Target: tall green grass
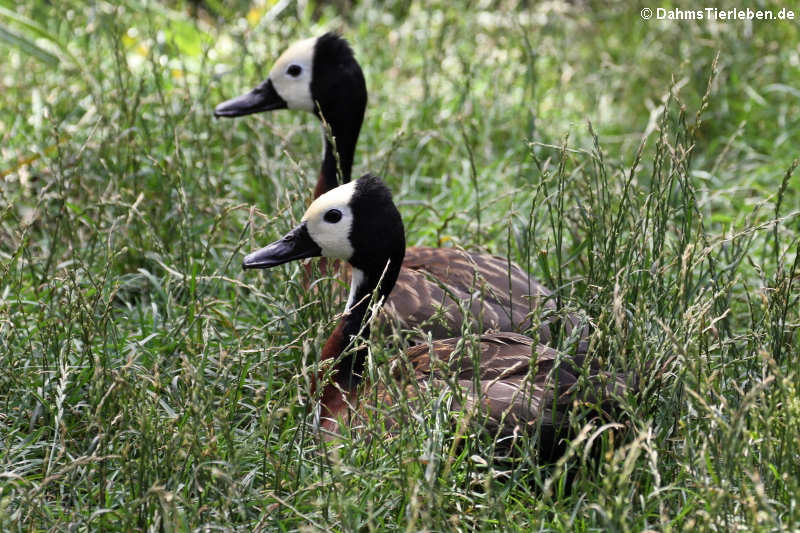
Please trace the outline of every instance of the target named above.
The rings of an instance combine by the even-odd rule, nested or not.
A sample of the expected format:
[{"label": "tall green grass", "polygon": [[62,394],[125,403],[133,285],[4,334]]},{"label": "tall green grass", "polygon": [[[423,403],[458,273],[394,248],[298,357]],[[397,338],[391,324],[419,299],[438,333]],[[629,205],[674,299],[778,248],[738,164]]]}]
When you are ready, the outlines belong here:
[{"label": "tall green grass", "polygon": [[[0,51],[0,518],[3,530],[341,529],[346,530],[788,530],[798,523],[800,415],[798,315],[800,178],[795,171],[799,129],[797,26],[787,23],[642,22],[638,6],[562,3],[469,5],[361,2],[342,13],[337,4],[125,2],[118,6],[67,1],[57,9],[45,1],[2,7],[0,25],[57,60],[10,39]],[[562,465],[541,466],[534,447],[513,461],[494,461],[490,442],[459,430],[443,411],[446,397],[401,406],[413,420],[390,440],[380,434],[381,415],[333,447],[314,438],[309,382],[315,358],[343,301],[341,282],[326,279],[309,292],[295,264],[262,274],[239,272],[242,253],[282,235],[305,210],[321,151],[318,125],[310,116],[288,113],[255,116],[233,122],[211,120],[213,105],[258,83],[288,42],[330,29],[340,29],[353,45],[367,77],[371,99],[356,158],[356,171],[380,171],[392,188],[406,223],[409,244],[460,246],[508,256],[556,291],[562,311],[579,311],[593,323],[592,352],[610,368],[641,371],[673,357],[667,372],[639,397],[624,398],[625,430],[601,432],[599,459],[584,453],[596,429],[575,422],[578,435]],[[386,381],[395,351],[376,333],[368,373]]]}]

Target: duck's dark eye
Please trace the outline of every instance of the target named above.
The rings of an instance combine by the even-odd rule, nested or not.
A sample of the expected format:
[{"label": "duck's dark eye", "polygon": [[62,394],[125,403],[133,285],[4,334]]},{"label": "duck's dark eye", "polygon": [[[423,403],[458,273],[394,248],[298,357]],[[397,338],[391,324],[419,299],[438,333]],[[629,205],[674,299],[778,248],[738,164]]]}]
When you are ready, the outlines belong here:
[{"label": "duck's dark eye", "polygon": [[302,72],[302,67],[298,65],[294,64],[288,67],[287,71],[286,71],[288,75],[294,77],[298,77]]},{"label": "duck's dark eye", "polygon": [[331,209],[325,213],[324,217],[323,217],[326,222],[332,223],[336,223],[340,221],[342,217],[342,212],[337,209]]}]

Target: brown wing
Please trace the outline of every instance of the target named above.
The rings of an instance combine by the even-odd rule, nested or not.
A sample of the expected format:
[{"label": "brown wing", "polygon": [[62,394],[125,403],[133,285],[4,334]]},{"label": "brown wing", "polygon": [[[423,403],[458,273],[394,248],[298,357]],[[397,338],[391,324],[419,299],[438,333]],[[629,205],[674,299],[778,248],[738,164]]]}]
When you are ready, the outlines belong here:
[{"label": "brown wing", "polygon": [[[497,256],[471,253],[451,248],[412,247],[407,249],[399,279],[385,306],[386,312],[407,329],[419,328],[430,333],[434,339],[460,335],[465,318],[462,308],[467,310],[476,323],[478,331],[524,331],[540,321],[539,341],[547,345],[551,340],[552,317],[542,317],[555,309],[552,293],[515,264]],[[568,334],[578,323],[578,317],[569,317],[566,327]],[[579,350],[586,351],[586,342]],[[583,335],[588,339],[588,328]]]},{"label": "brown wing", "polygon": [[520,433],[532,433],[538,430],[543,446],[546,441],[548,450],[556,450],[560,439],[567,436],[570,426],[568,416],[577,400],[595,405],[609,418],[614,417],[616,400],[630,388],[625,376],[603,372],[596,368],[583,368],[583,362],[560,353],[525,336],[513,333],[482,334],[473,341],[463,338],[451,338],[411,347],[393,371],[393,376],[401,383],[406,379],[406,386],[382,388],[378,395],[385,403],[393,404],[419,394],[421,389],[438,390],[446,387],[452,391],[451,410],[462,413],[501,441]]}]

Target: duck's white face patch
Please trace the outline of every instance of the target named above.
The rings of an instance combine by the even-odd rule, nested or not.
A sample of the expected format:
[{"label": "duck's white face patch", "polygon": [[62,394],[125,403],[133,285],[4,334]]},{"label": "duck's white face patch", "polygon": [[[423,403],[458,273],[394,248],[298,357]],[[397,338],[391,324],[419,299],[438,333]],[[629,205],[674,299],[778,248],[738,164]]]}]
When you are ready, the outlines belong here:
[{"label": "duck's white face patch", "polygon": [[269,77],[276,91],[286,101],[288,109],[299,109],[314,112],[314,104],[311,93],[311,82],[314,48],[318,38],[309,38],[295,43],[288,48],[278,59],[270,72]]},{"label": "duck's white face patch", "polygon": [[353,224],[353,214],[349,204],[354,193],[357,181],[353,181],[336,188],[318,197],[308,208],[302,219],[306,224],[310,236],[320,248],[324,257],[348,260],[352,257],[354,250],[349,237]]}]

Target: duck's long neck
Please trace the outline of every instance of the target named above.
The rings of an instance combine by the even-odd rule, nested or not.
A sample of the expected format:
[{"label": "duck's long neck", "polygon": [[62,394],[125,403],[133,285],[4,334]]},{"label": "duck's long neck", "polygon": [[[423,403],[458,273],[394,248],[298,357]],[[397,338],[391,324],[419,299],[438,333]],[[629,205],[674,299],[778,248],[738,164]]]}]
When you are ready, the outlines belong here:
[{"label": "duck's long neck", "polygon": [[[374,294],[380,299],[381,303],[385,302],[398,277],[404,254],[404,247],[390,259],[385,269],[376,268],[366,272],[353,266],[350,295],[342,318],[333,332],[324,345],[321,356],[322,360],[338,358],[332,381],[325,385],[322,396],[322,406],[323,427],[330,429],[335,428],[335,419],[343,414],[346,407],[346,395],[353,394],[362,380],[368,350],[359,339],[368,339],[370,331],[370,324],[364,321]],[[353,349],[342,355],[354,340]]]},{"label": "duck's long neck", "polygon": [[349,182],[351,177],[355,151],[358,138],[363,120],[364,112],[355,113],[350,117],[340,117],[335,114],[325,118],[323,125],[323,132],[325,143],[323,161],[314,194],[316,198],[341,184]]},{"label": "duck's long neck", "polygon": [[345,391],[354,390],[361,381],[366,355],[366,349],[360,347],[340,357],[354,338],[359,335],[363,338],[368,338],[370,329],[369,323],[364,324],[364,318],[369,308],[372,292],[364,280],[364,276],[361,270],[353,268],[352,273],[351,290],[344,314],[331,335],[327,340],[322,351],[321,360],[340,358],[335,370],[333,381]]}]

